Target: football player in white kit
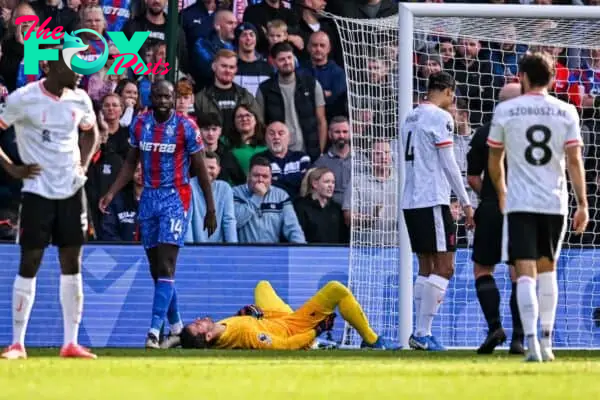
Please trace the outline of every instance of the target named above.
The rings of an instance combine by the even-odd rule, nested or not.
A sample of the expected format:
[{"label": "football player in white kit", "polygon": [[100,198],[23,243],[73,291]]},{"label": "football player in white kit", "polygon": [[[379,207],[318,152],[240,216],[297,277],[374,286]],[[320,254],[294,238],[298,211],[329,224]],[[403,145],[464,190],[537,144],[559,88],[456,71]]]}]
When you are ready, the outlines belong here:
[{"label": "football player in white kit", "polygon": [[62,308],[64,328],[64,342],[60,352],[60,357],[97,358],[89,350],[79,345],[77,340],[83,307],[83,294],[81,270],[82,246],[87,236],[87,215],[83,188],[89,163],[98,143],[99,134],[92,102],[86,93],[77,87],[81,76],[72,71],[63,61],[59,45],[54,47],[58,49],[59,60],[49,62],[49,71],[46,78],[29,84],[10,94],[0,112],[0,128],[5,129],[14,125],[19,153],[25,165],[15,165],[0,149],[0,164],[10,175],[23,181],[18,240],[21,248],[21,257],[19,271],[14,282],[12,301],[13,325],[13,343],[1,353],[4,359],[22,359],[27,357],[24,342],[28,322],[35,298],[36,277],[45,249],[51,243],[58,247],[61,270],[59,295]]},{"label": "football player in white kit", "polygon": [[417,254],[419,261],[419,272],[414,285],[414,299],[416,315],[416,332],[409,338],[409,345],[414,349],[432,351],[444,351],[444,346],[431,334],[432,322],[443,300],[450,280],[454,273],[454,256],[456,248],[456,234],[457,228],[450,211],[451,188],[457,196],[465,214],[465,224],[468,229],[473,228],[473,212],[453,150],[454,125],[452,115],[446,110],[453,104],[455,88],[455,79],[446,72],[439,72],[429,76],[427,100],[409,113],[402,127],[402,137],[405,161],[405,183],[402,204],[403,212],[413,252]]},{"label": "football player in white kit", "polygon": [[[519,76],[524,94],[513,99],[500,103],[495,110],[487,142],[490,148],[488,166],[490,176],[497,192],[500,208],[505,216],[505,235],[504,258],[514,260],[517,273],[517,300],[527,344],[526,361],[551,361],[555,358],[552,349],[552,332],[555,320],[558,295],[556,267],[567,225],[568,207],[567,182],[565,172],[565,160],[577,201],[577,209],[573,218],[573,229],[578,235],[585,231],[588,221],[588,206],[581,150],[582,144],[579,116],[575,107],[549,95],[547,90],[552,84],[554,73],[554,61],[544,52],[524,55],[519,65]],[[538,316],[541,324],[541,346],[537,334]],[[508,174],[505,182],[504,158],[505,154]],[[536,285],[539,286],[539,299],[536,295]]]}]

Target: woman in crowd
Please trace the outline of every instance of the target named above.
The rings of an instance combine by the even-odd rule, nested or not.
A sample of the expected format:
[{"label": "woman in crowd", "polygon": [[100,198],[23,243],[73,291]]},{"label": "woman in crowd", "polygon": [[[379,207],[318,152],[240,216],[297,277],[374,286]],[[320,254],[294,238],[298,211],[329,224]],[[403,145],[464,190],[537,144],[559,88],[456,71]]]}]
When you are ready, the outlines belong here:
[{"label": "woman in crowd", "polygon": [[229,175],[233,185],[237,185],[245,183],[249,168],[251,158],[256,154],[266,150],[264,135],[264,127],[255,113],[249,108],[244,105],[240,104],[235,109],[233,114],[234,118],[234,127],[233,132],[228,133],[224,132],[223,141],[230,148],[232,153],[244,175],[230,171]]},{"label": "woman in crowd", "polygon": [[300,195],[294,202],[294,206],[300,225],[304,232],[307,243],[336,243],[340,244],[349,242],[349,234],[348,229],[344,222],[342,207],[337,203],[332,201],[335,185],[335,178],[333,172],[326,167],[312,168],[307,172],[301,186]]}]

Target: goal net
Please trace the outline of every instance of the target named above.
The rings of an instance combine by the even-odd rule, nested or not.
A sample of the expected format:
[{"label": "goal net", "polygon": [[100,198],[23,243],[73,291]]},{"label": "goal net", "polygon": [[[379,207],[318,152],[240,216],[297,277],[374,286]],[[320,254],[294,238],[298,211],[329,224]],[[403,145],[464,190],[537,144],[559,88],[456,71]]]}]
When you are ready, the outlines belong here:
[{"label": "goal net", "polygon": [[[493,18],[415,17],[413,33],[414,51],[412,85],[413,105],[424,99],[428,75],[435,71],[444,70],[453,74],[457,82],[457,101],[452,113],[455,119],[455,152],[459,167],[465,176],[465,184],[476,206],[477,197],[466,184],[466,158],[472,133],[491,119],[499,90],[505,83],[517,81],[517,66],[520,56],[528,50],[544,50],[555,58],[557,73],[553,94],[576,105],[581,113],[591,221],[588,231],[584,236],[567,235],[559,263],[558,277],[560,294],[555,333],[556,347],[583,348],[600,347],[600,256],[595,248],[600,242],[597,207],[598,175],[597,135],[600,131],[600,100],[594,106],[594,96],[600,95],[600,48],[600,23],[596,20]],[[410,248],[401,238],[399,227],[399,189],[403,155],[399,153],[398,133],[401,120],[398,104],[399,92],[409,90],[407,79],[400,80],[398,60],[400,31],[397,17],[372,20],[353,20],[331,16],[337,24],[342,44],[348,88],[349,110],[352,129],[352,221],[349,274],[349,286],[362,305],[374,329],[392,340],[398,340],[400,330],[399,291],[413,285],[400,279],[400,256]],[[453,216],[458,222],[458,250],[456,254],[456,270],[439,313],[434,322],[434,334],[448,347],[477,347],[485,337],[487,327],[476,296],[471,255],[472,234],[465,231],[458,202],[452,201]],[[499,264],[494,275],[501,292],[503,324],[510,338],[512,324],[509,306],[511,283],[507,267]],[[342,345],[353,347],[360,345],[361,339],[353,329],[346,325]],[[417,262],[413,257],[412,276],[416,276]]]}]

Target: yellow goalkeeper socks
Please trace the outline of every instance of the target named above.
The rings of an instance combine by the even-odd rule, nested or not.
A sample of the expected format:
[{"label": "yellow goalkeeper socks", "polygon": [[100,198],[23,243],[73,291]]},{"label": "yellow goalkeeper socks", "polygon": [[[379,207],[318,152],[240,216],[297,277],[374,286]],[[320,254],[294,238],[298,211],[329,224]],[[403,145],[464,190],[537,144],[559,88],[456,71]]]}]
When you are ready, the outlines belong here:
[{"label": "yellow goalkeeper socks", "polygon": [[341,315],[352,327],[356,329],[363,339],[369,344],[374,344],[379,337],[371,328],[362,308],[348,288],[338,282],[329,282],[319,293],[321,298],[325,306],[333,311],[336,305],[339,309]]}]

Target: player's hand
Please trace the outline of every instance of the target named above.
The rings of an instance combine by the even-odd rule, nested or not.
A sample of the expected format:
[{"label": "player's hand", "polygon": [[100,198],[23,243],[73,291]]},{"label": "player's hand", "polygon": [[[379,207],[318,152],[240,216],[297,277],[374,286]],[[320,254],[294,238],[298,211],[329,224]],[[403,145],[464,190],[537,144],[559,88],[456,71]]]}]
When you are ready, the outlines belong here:
[{"label": "player's hand", "polygon": [[504,215],[505,205],[506,200],[504,194],[499,194],[498,197],[499,208],[500,212]]},{"label": "player's hand", "polygon": [[34,164],[20,165],[11,164],[6,170],[9,175],[16,179],[27,179],[39,176],[42,170],[38,164]]},{"label": "player's hand", "polygon": [[575,212],[573,219],[573,228],[577,235],[584,233],[586,229],[589,219],[588,211],[587,207],[578,206]]},{"label": "player's hand", "polygon": [[337,314],[333,313],[329,315],[324,319],[317,324],[314,328],[318,336],[327,331],[331,331],[333,328],[336,315]]},{"label": "player's hand", "polygon": [[465,216],[465,227],[467,230],[471,230],[475,227],[474,218],[474,214],[473,209],[471,205],[468,205],[463,207],[463,212]]},{"label": "player's hand", "polygon": [[100,199],[99,203],[99,207],[100,211],[104,214],[108,214],[107,208],[108,208],[114,197],[114,194],[109,191]]},{"label": "player's hand", "polygon": [[217,226],[217,221],[215,212],[214,210],[212,211],[207,211],[206,215],[204,219],[204,227],[210,237],[216,230]]},{"label": "player's hand", "polygon": [[265,316],[264,315],[263,311],[257,306],[253,304],[249,305],[247,305],[238,311],[236,315],[239,316],[251,316],[257,319],[261,319]]}]

